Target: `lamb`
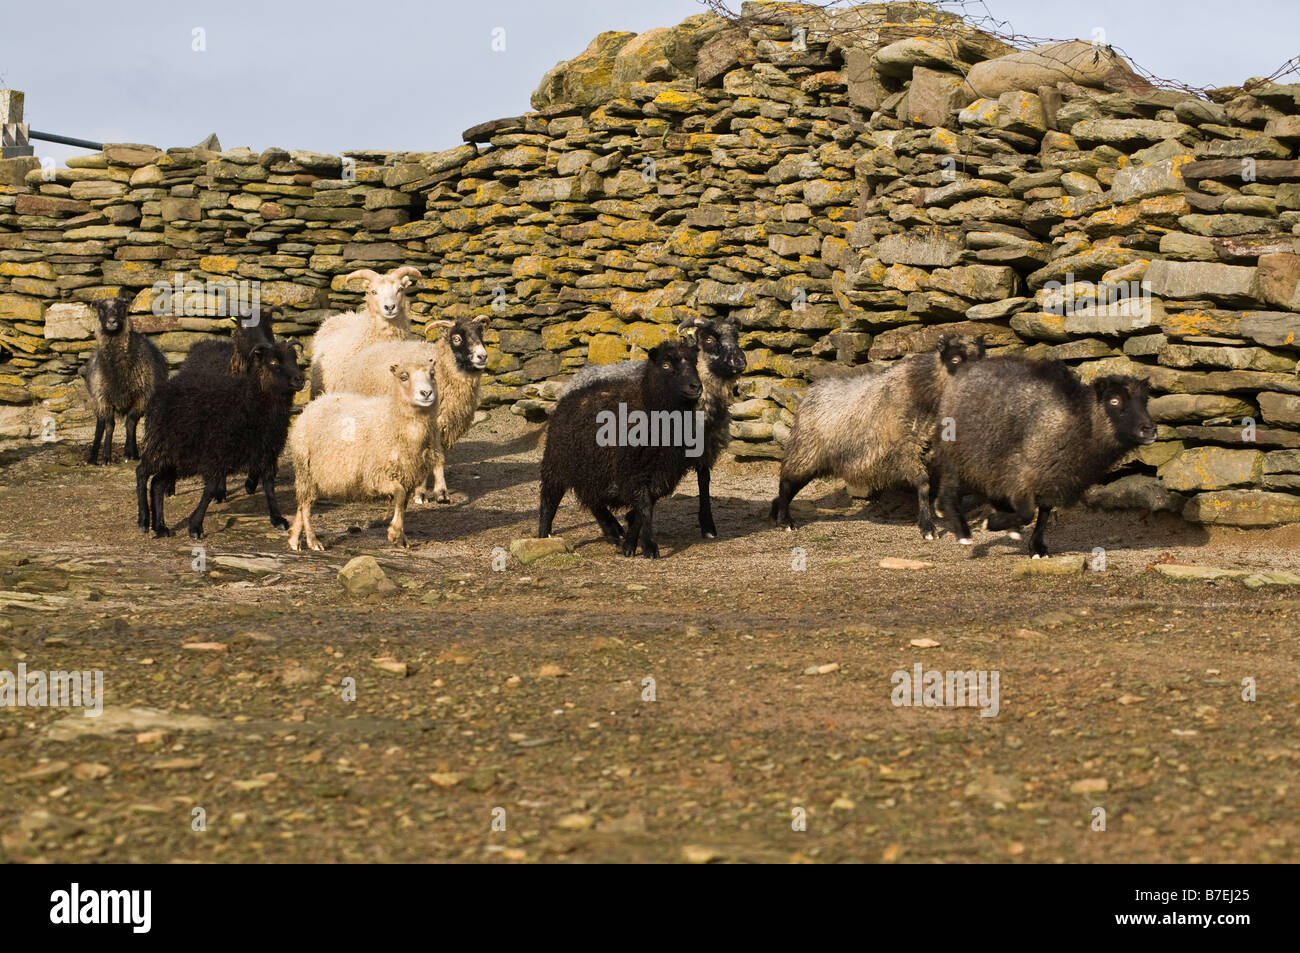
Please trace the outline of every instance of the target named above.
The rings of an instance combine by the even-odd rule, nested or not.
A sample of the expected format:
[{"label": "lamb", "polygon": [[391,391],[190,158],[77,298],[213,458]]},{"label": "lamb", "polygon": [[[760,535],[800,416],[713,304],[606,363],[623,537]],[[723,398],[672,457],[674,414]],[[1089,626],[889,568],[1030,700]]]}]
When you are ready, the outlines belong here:
[{"label": "lamb", "polygon": [[97,350],[81,370],[89,395],[89,404],[96,417],[95,435],[87,457],[87,463],[95,464],[103,446],[101,465],[110,464],[116,414],[123,414],[126,431],[124,461],[138,459],[137,425],[156,389],[168,376],[166,360],[158,347],[143,334],[134,330],[127,311],[128,301],[122,297],[96,302],[98,325],[95,332]]},{"label": "lamb", "polygon": [[310,397],[337,389],[337,378],[343,366],[364,348],[379,341],[411,339],[409,310],[405,292],[413,280],[421,277],[419,269],[404,265],[382,276],[370,269],[359,269],[347,275],[344,282],[363,277],[368,283],[364,312],[347,312],[329,317],[317,330],[311,346]]},{"label": "lamb", "polygon": [[[735,378],[746,370],[747,362],[738,342],[739,328],[733,320],[716,322],[700,317],[694,317],[682,322],[677,329],[679,334],[699,348],[698,372],[703,388],[700,407],[705,413],[706,440],[704,453],[692,462],[696,471],[699,502],[699,525],[703,538],[716,538],[717,532],[711,509],[710,484],[711,469],[730,442],[730,406]],[[569,389],[581,387],[595,380],[610,380],[634,375],[646,366],[644,362],[624,361],[609,365],[590,365],[582,369],[569,384]]]},{"label": "lamb", "polygon": [[229,472],[246,469],[260,477],[272,525],[280,529],[289,528],[276,503],[274,487],[278,456],[285,443],[293,395],[304,386],[304,378],[292,347],[282,341],[276,345],[257,344],[250,351],[248,372],[238,377],[195,372],[179,374],[161,385],[148,405],[144,449],[137,471],[138,526],[160,538],[173,535],[164,520],[164,497],[174,490],[176,478],[197,475],[205,480],[200,501],[188,518],[189,536],[201,539],[206,509]]},{"label": "lamb", "polygon": [[1154,442],[1157,430],[1146,408],[1150,389],[1145,381],[1124,375],[1103,376],[1086,386],[1065,364],[1011,356],[991,359],[972,366],[954,380],[941,399],[939,415],[950,424],[935,443],[934,464],[938,479],[938,504],[960,544],[971,545],[970,531],[959,504],[963,489],[984,496],[1000,510],[989,521],[990,529],[1024,525],[1038,512],[1029,548],[1036,559],[1047,554],[1043,536],[1051,509],[1071,505],[1132,448]]},{"label": "lamb", "polygon": [[309,511],[317,498],[360,499],[391,494],[395,511],[387,533],[391,544],[409,546],[404,529],[404,516],[407,499],[427,471],[428,448],[438,443],[435,360],[422,359],[395,363],[388,368],[392,382],[388,395],[375,397],[346,393],[329,394],[310,401],[294,426],[289,438],[295,467],[295,485],[298,509],[290,531],[289,548],[298,551],[303,541],[312,551],[325,549],[312,530]]},{"label": "lamb", "polygon": [[944,334],[933,353],[916,355],[885,369],[847,377],[821,380],[810,387],[799,406],[781,467],[778,496],[772,502],[770,517],[787,530],[794,529],[788,506],[795,495],[814,478],[833,475],[872,492],[901,484],[910,485],[917,493],[918,511],[917,525],[926,541],[936,538],[931,501],[931,472],[927,457],[937,421],[940,398],[971,364],[984,358],[984,339]]},{"label": "lamb", "polygon": [[390,365],[397,362],[424,359],[434,359],[438,401],[438,444],[430,449],[429,471],[433,488],[426,479],[415,493],[415,502],[450,502],[445,479],[445,454],[471,427],[478,404],[480,381],[489,357],[483,342],[483,333],[490,319],[484,315],[468,320],[434,320],[429,325],[444,329],[441,337],[432,344],[420,341],[384,342],[370,345],[345,364],[336,384],[338,391],[374,396],[384,395],[391,387]]},{"label": "lamb", "polygon": [[[642,374],[597,381],[565,391],[551,415],[541,467],[539,538],[549,537],[558,504],[571,487],[580,502],[592,512],[608,540],[621,548],[624,556],[634,556],[639,548],[645,558],[658,558],[659,552],[653,537],[653,514],[656,501],[672,492],[704,448],[704,413],[696,408],[703,390],[697,369],[698,351],[693,345],[668,341],[652,348]],[[609,507],[630,509],[626,535]]]}]

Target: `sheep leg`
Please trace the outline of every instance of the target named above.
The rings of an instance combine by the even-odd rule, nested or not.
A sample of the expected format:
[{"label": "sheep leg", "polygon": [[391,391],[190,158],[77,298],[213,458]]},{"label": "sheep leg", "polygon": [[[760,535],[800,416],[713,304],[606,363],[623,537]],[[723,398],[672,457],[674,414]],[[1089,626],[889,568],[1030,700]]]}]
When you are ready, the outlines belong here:
[{"label": "sheep leg", "polygon": [[805,487],[811,478],[790,478],[782,476],[779,487],[778,496],[773,500],[770,512],[770,518],[775,521],[778,527],[784,528],[788,531],[795,527],[789,513],[789,506],[794,496]]},{"label": "sheep leg", "polygon": [[539,518],[538,538],[545,538],[550,537],[554,518],[556,512],[565,492],[565,488],[542,481],[540,495]]},{"label": "sheep leg", "polygon": [[87,462],[93,465],[97,463],[100,449],[105,428],[105,422],[103,418],[97,418],[95,432],[91,447],[87,456]]},{"label": "sheep leg", "polygon": [[305,536],[305,542],[308,548],[317,551],[323,551],[324,547],[315,536],[310,524],[310,509],[314,500],[310,498],[300,498],[294,522],[290,528],[289,544],[290,550],[297,551],[301,548],[300,539]]},{"label": "sheep leg", "polygon": [[702,538],[717,538],[717,530],[714,521],[711,508],[710,485],[710,468],[700,465],[697,469],[697,475],[699,506],[699,522]]},{"label": "sheep leg", "polygon": [[399,486],[393,493],[394,514],[387,533],[390,543],[404,547],[410,547],[404,532],[404,513],[409,492],[406,487]]},{"label": "sheep leg", "polygon": [[1010,538],[1019,541],[1022,537],[1020,530],[1032,515],[1032,508],[1027,519],[1023,513],[1019,513],[1008,505],[1000,502],[993,502],[995,512],[988,517],[985,522],[985,528],[990,531],[1007,531]]},{"label": "sheep leg", "polygon": [[137,523],[140,530],[147,534],[151,527],[151,513],[148,498],[148,475],[142,462],[136,469],[136,485],[138,509]]},{"label": "sheep leg", "polygon": [[[259,484],[263,479],[256,468],[251,468],[245,483],[246,494],[251,495],[255,493]],[[270,474],[272,481],[276,477],[277,470],[273,467]]]},{"label": "sheep leg", "polygon": [[[269,472],[262,475],[261,484],[266,499],[269,519],[271,523],[275,528],[283,530],[289,528],[289,524],[279,509],[275,493],[275,472]],[[249,480],[253,479],[251,474]]]},{"label": "sheep leg", "polygon": [[928,476],[923,476],[915,486],[917,494],[918,510],[917,524],[925,540],[933,540],[936,536],[936,530],[931,503],[931,485]]},{"label": "sheep leg", "polygon": [[659,559],[659,551],[652,534],[652,529],[654,506],[654,501],[648,498],[648,494],[644,494],[643,499],[638,507],[638,524],[640,549],[643,557],[651,559]]},{"label": "sheep leg", "polygon": [[624,556],[630,557],[635,555],[640,537],[642,520],[642,514],[639,508],[634,504],[627,514],[627,530],[620,545],[620,550]]},{"label": "sheep leg", "polygon": [[116,418],[115,414],[111,414],[106,418],[101,464],[106,465],[111,464],[112,450],[112,444],[114,435]]},{"label": "sheep leg", "polygon": [[124,461],[138,460],[137,434],[138,424],[141,413],[128,413],[123,421],[126,431],[124,453]]},{"label": "sheep leg", "polygon": [[[431,496],[434,502],[446,504],[450,502],[447,485],[445,479],[445,461],[443,455],[438,455],[435,459],[433,467],[433,488]],[[425,493],[428,497],[428,485],[426,480]]]},{"label": "sheep leg", "polygon": [[960,505],[960,487],[953,483],[945,482],[941,479],[938,501],[938,506],[944,514],[950,530],[957,536],[958,543],[962,545],[972,545],[970,529]]},{"label": "sheep leg", "polygon": [[226,479],[224,475],[218,479],[212,498],[213,502],[222,503],[226,501],[227,492]]},{"label": "sheep leg", "polygon": [[1030,547],[1034,558],[1046,557],[1048,553],[1044,540],[1044,533],[1052,507],[1040,506],[1037,512],[1037,517],[1031,538]]},{"label": "sheep leg", "polygon": [[592,508],[593,515],[601,527],[605,539],[615,545],[620,545],[623,538],[623,528],[618,520],[606,507],[598,506]]},{"label": "sheep leg", "polygon": [[203,524],[206,512],[218,485],[223,480],[222,475],[205,478],[202,494],[196,507],[188,518],[188,534],[195,539],[201,539]]},{"label": "sheep leg", "polygon": [[172,536],[173,534],[166,524],[164,513],[165,490],[168,484],[168,478],[166,474],[159,472],[151,478],[149,491],[151,508],[153,516],[153,526],[155,538],[163,538]]}]

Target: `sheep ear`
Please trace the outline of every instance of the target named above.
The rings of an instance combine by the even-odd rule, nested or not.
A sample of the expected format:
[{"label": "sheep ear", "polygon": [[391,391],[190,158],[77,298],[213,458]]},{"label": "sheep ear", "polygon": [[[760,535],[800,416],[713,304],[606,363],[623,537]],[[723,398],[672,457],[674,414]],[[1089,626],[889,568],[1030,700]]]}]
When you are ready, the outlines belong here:
[{"label": "sheep ear", "polygon": [[395,363],[389,367],[390,373],[397,377],[399,370],[399,365]]},{"label": "sheep ear", "polygon": [[376,272],[370,269],[359,269],[350,273],[344,278],[345,284],[350,282],[356,278],[362,278],[369,282],[376,280],[380,277]]}]

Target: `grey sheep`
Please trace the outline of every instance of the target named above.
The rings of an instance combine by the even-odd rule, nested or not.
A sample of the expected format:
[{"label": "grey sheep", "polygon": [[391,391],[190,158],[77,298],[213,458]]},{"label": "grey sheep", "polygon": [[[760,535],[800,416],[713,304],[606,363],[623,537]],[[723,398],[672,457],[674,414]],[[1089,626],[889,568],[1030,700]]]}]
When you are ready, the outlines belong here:
[{"label": "grey sheep", "polygon": [[809,387],[798,408],[781,467],[778,495],[772,502],[770,516],[781,528],[794,529],[788,506],[795,495],[813,479],[833,475],[871,493],[905,483],[917,493],[919,530],[927,541],[935,537],[928,455],[943,392],[974,363],[981,360],[985,351],[983,338],[944,334],[932,353],[916,355],[882,370],[822,380]]},{"label": "grey sheep", "polygon": [[97,349],[81,370],[89,395],[89,405],[96,417],[95,434],[86,461],[95,465],[102,444],[102,459],[97,461],[105,465],[110,463],[116,415],[123,415],[126,429],[124,460],[138,460],[137,426],[156,388],[167,379],[167,363],[160,349],[143,334],[134,330],[127,311],[128,303],[125,297],[96,301],[98,324],[95,333]]},{"label": "grey sheep", "polygon": [[944,423],[934,443],[933,461],[938,483],[938,506],[962,545],[971,544],[970,531],[959,502],[963,490],[980,495],[1000,510],[989,520],[990,529],[1007,529],[1024,525],[1038,513],[1029,547],[1035,558],[1048,554],[1042,537],[1051,509],[1071,505],[1131,449],[1154,441],[1157,430],[1147,410],[1148,383],[1125,375],[1104,376],[1086,386],[1068,367],[1056,361],[1039,361],[1010,356],[981,361],[957,377],[942,397],[939,414]]}]

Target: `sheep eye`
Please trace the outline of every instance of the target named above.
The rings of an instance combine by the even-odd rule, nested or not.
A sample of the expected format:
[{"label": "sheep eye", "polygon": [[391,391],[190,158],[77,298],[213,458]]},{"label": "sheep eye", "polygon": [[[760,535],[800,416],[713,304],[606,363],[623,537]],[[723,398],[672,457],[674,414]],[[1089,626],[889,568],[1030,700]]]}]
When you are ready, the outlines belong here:
[{"label": "sheep eye", "polygon": [[665,362],[662,366],[664,370],[672,370],[672,363]]},{"label": "sheep eye", "polygon": [[454,344],[458,344],[462,343],[463,337],[459,334],[453,335],[452,340]]},{"label": "sheep eye", "polygon": [[711,345],[715,344],[717,339],[712,336],[706,337],[706,344]]},{"label": "sheep eye", "polygon": [[400,375],[400,380],[405,381],[409,380],[409,375],[405,373],[404,373]]},{"label": "sheep eye", "polygon": [[1121,398],[1117,397],[1113,397],[1109,399],[1109,403],[1113,406],[1121,406],[1122,402]]}]

